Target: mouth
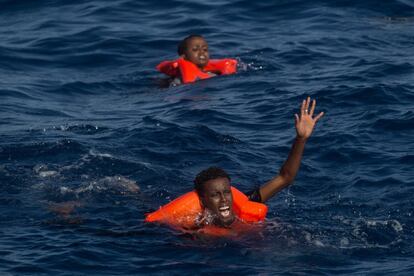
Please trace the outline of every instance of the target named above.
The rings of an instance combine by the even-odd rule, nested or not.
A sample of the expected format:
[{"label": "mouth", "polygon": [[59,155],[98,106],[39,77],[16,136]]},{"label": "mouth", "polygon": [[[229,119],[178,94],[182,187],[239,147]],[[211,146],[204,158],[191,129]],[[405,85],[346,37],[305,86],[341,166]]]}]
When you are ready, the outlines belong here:
[{"label": "mouth", "polygon": [[224,206],[219,208],[219,213],[222,217],[226,217],[230,216],[230,207],[228,206]]},{"label": "mouth", "polygon": [[205,62],[207,59],[208,58],[204,55],[200,55],[199,58],[199,59],[201,62]]}]

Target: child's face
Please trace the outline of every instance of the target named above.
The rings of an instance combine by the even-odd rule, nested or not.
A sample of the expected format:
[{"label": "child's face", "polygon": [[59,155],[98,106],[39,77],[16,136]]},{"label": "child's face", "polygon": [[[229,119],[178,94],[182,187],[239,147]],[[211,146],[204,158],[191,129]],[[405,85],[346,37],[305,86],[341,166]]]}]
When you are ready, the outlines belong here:
[{"label": "child's face", "polygon": [[209,60],[208,44],[207,43],[203,38],[198,37],[194,37],[188,41],[186,47],[184,51],[184,58],[189,61],[195,64],[200,68],[204,68],[207,64]]}]

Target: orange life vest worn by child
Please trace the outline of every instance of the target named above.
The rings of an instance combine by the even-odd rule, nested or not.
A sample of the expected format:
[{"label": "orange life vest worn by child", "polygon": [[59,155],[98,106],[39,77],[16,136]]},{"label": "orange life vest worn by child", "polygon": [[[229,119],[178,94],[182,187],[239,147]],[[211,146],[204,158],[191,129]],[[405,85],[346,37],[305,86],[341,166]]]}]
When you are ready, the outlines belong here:
[{"label": "orange life vest worn by child", "polygon": [[215,76],[210,73],[221,75],[226,75],[233,74],[237,72],[237,60],[233,59],[214,59],[210,60],[205,67],[201,70],[198,66],[191,62],[184,59],[184,58],[180,58],[173,61],[164,61],[157,65],[156,68],[159,71],[171,77],[177,78],[181,79],[182,83],[190,83],[195,81],[199,79],[205,79],[209,78]]},{"label": "orange life vest worn by child", "polygon": [[[203,210],[200,202],[199,197],[195,191],[191,191],[181,196],[167,204],[161,207],[156,211],[146,215],[145,222],[154,222],[165,223],[175,228],[188,229],[193,229],[197,227],[196,222]],[[268,207],[264,204],[251,201],[250,202],[247,196],[232,186],[231,188],[233,199],[233,209],[235,214],[242,222],[251,223],[263,221],[266,216]],[[226,231],[222,228],[218,227],[212,227],[217,228],[212,231],[203,231],[213,235],[225,235]]]}]

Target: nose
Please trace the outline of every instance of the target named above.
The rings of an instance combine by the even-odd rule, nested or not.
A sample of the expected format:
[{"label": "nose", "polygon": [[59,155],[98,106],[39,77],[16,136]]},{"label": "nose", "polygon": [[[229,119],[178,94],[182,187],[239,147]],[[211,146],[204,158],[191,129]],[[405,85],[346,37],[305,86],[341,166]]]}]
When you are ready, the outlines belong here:
[{"label": "nose", "polygon": [[223,202],[227,203],[227,199],[225,195],[223,194],[225,193],[221,193],[220,196],[220,200]]}]

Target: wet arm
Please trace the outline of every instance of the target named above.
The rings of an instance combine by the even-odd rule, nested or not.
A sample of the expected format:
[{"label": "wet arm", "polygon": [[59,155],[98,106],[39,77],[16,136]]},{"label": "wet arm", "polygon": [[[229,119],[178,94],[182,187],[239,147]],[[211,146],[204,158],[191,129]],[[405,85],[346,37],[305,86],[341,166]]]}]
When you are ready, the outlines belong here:
[{"label": "wet arm", "polygon": [[309,97],[303,101],[300,110],[300,114],[295,114],[295,118],[296,138],[293,144],[287,159],[283,165],[278,175],[260,187],[259,191],[261,202],[265,202],[293,182],[299,169],[303,153],[307,139],[311,136],[316,122],[325,114],[321,111],[317,116],[313,117],[317,101],[313,100],[311,105],[311,100]]},{"label": "wet arm", "polygon": [[277,193],[292,183],[295,178],[300,166],[303,153],[305,147],[306,139],[298,137],[296,137],[293,144],[288,157],[281,169],[278,175],[263,185],[259,190],[262,203],[265,202],[272,197]]}]

